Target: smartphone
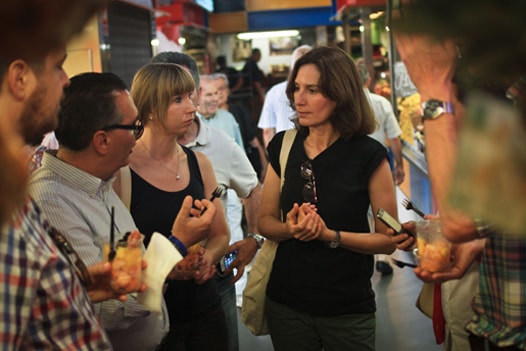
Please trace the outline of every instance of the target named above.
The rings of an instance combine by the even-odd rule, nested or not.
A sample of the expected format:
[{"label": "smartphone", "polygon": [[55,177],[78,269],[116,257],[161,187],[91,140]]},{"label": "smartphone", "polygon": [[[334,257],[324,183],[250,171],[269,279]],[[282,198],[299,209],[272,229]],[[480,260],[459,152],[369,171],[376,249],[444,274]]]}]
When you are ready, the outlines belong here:
[{"label": "smartphone", "polygon": [[395,235],[405,232],[401,224],[393,217],[386,211],[382,208],[380,208],[377,213],[377,217],[387,226],[395,231]]},{"label": "smartphone", "polygon": [[221,275],[224,275],[225,271],[229,268],[231,264],[236,258],[237,254],[237,250],[233,250],[235,251],[229,253],[221,258],[217,266],[218,273]]}]

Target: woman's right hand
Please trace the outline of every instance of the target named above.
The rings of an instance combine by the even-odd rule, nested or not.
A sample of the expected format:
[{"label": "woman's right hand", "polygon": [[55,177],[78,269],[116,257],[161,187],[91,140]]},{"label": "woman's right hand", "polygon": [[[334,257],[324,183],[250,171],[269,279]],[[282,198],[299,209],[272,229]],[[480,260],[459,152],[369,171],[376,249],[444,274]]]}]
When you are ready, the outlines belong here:
[{"label": "woman's right hand", "polygon": [[[407,234],[406,232],[400,234],[396,234],[394,230],[390,228],[387,228],[387,234],[391,236],[391,241],[396,245],[397,249],[405,251],[412,251],[416,243],[416,239],[415,239],[414,235]],[[411,233],[416,233],[416,224],[413,220],[402,224],[403,229]]]}]

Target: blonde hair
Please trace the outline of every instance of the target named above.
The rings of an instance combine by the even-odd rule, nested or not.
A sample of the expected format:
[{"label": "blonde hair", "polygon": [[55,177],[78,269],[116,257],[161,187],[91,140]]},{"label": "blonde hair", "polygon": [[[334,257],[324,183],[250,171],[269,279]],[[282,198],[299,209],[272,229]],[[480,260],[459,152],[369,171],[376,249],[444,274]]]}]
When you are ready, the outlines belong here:
[{"label": "blonde hair", "polygon": [[193,79],[186,69],[179,65],[170,63],[149,63],[144,66],[135,74],[131,88],[131,94],[139,113],[139,117],[145,126],[149,123],[148,114],[164,122],[166,114],[174,96],[186,93],[192,93],[195,89],[195,84]]}]

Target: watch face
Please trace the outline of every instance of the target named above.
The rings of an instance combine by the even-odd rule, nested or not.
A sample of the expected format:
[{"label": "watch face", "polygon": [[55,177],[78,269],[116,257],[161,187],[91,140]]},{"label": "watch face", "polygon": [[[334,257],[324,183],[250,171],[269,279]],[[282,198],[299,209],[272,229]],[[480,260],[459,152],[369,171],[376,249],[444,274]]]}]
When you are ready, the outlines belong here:
[{"label": "watch face", "polygon": [[423,109],[422,114],[423,119],[435,119],[445,113],[449,113],[454,114],[454,107],[453,103],[449,102],[445,102],[437,100],[432,99],[421,104]]},{"label": "watch face", "polygon": [[340,243],[339,241],[332,241],[328,242],[328,247],[331,248],[335,248],[339,247]]},{"label": "watch face", "polygon": [[426,118],[435,118],[441,115],[444,111],[441,101],[431,100],[424,104],[426,105],[425,106],[423,112],[423,116]]}]

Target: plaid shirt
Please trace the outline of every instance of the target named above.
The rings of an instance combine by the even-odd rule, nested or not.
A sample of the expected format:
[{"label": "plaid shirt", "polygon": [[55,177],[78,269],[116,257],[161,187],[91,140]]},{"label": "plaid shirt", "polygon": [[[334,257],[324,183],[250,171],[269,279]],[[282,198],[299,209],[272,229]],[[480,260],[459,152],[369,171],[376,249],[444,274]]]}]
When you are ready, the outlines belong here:
[{"label": "plaid shirt", "polygon": [[106,336],[94,313],[92,305],[74,270],[55,245],[48,233],[49,225],[42,217],[41,211],[31,199],[14,215],[13,224],[2,229],[0,240],[0,350],[112,350]]},{"label": "plaid shirt", "polygon": [[473,300],[474,317],[468,324],[466,328],[474,334],[486,338],[495,344],[501,347],[514,345],[520,349],[526,350],[526,239],[502,235],[495,235],[488,237],[480,268],[480,281],[479,285],[480,291]]}]

